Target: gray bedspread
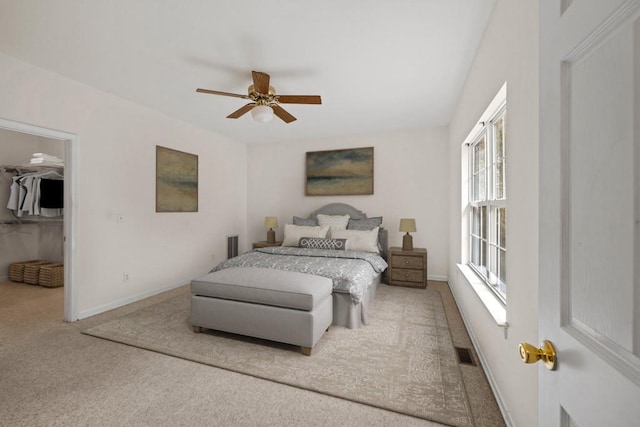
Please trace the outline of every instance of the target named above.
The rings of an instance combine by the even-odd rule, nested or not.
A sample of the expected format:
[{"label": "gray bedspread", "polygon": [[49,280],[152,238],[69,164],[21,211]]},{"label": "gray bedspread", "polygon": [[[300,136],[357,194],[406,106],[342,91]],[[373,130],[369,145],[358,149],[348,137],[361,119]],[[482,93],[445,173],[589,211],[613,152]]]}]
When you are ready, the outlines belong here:
[{"label": "gray bedspread", "polygon": [[333,288],[335,292],[349,293],[355,305],[359,303],[376,276],[387,268],[387,264],[383,258],[376,254],[367,252],[312,249],[289,247],[269,247],[255,250],[230,259],[216,266],[211,271],[235,267],[257,267],[300,272],[327,277],[333,279]]}]

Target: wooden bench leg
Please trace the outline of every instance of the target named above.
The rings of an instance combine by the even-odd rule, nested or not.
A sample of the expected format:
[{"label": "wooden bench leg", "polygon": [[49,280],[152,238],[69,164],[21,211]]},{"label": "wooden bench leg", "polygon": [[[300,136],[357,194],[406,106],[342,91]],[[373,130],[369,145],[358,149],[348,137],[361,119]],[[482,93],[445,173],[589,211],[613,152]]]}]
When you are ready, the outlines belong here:
[{"label": "wooden bench leg", "polygon": [[301,350],[304,355],[307,356],[311,356],[312,349],[311,347],[307,347],[301,346]]}]

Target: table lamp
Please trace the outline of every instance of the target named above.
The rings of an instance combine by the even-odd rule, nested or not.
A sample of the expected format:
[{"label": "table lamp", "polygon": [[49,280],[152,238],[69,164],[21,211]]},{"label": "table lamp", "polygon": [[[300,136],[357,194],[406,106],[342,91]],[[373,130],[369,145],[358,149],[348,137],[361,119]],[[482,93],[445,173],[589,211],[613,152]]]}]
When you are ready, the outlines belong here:
[{"label": "table lamp", "polygon": [[402,218],[400,221],[399,231],[407,233],[403,237],[403,244],[402,249],[406,251],[412,251],[413,247],[412,236],[408,233],[412,232],[416,232],[416,226],[415,219],[411,218]]},{"label": "table lamp", "polygon": [[265,228],[267,228],[268,229],[267,234],[267,242],[270,243],[275,243],[275,233],[274,228],[278,228],[278,221],[277,217],[265,217]]}]

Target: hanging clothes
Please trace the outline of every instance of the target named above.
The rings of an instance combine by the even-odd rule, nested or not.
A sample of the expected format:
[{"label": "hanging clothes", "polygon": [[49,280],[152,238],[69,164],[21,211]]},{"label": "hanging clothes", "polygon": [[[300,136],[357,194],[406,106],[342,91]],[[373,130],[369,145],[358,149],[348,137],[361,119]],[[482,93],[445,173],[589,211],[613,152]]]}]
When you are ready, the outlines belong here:
[{"label": "hanging clothes", "polygon": [[[63,175],[54,170],[30,172],[13,177],[10,189],[10,196],[7,204],[7,208],[12,210],[17,217],[21,217],[25,214],[32,215],[39,215],[49,217],[58,217],[63,215],[63,206],[64,202],[63,187],[64,189]],[[43,198],[45,202],[45,206],[41,206]]]},{"label": "hanging clothes", "polygon": [[61,209],[64,205],[64,181],[60,180],[55,180],[47,178],[41,178],[40,185],[40,208],[50,208]]},{"label": "hanging clothes", "polygon": [[20,177],[17,176],[12,178],[12,182],[10,188],[10,195],[8,203],[7,208],[11,210],[18,210],[20,205],[19,203],[20,199],[20,187],[19,183]]}]

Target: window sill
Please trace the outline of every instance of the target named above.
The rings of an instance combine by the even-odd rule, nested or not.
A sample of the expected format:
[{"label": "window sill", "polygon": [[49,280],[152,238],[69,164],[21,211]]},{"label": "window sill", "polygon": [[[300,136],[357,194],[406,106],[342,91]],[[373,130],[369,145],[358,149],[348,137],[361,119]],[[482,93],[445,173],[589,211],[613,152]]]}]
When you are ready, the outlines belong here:
[{"label": "window sill", "polygon": [[461,264],[457,264],[458,269],[465,277],[465,278],[495,321],[497,325],[506,329],[509,326],[506,320],[506,308],[502,303],[477,275],[469,266]]}]

